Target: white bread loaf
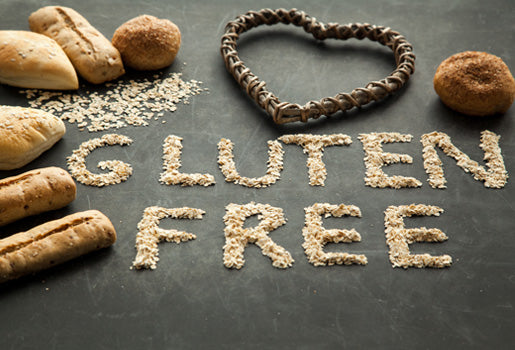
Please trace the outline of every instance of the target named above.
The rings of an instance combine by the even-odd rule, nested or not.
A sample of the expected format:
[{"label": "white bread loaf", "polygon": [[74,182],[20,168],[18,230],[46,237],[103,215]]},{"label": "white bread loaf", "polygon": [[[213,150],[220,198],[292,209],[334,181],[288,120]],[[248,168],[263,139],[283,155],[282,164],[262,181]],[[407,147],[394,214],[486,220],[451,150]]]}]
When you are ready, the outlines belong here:
[{"label": "white bread loaf", "polygon": [[35,32],[43,34],[55,40],[63,49],[80,75],[88,81],[95,84],[99,84],[117,78],[125,73],[121,57],[117,49],[113,46],[109,40],[105,37],[96,29],[82,16],[74,10],[70,8],[57,6],[48,6],[40,9],[30,15],[29,20],[30,29]]},{"label": "white bread loaf", "polygon": [[38,157],[45,151],[52,147],[65,133],[65,126],[62,120],[47,112],[30,108],[17,107],[13,106],[0,106],[0,170],[8,170],[20,168]]},{"label": "white bread loaf", "polygon": [[77,75],[73,66],[63,50],[54,40],[43,35],[27,31],[16,31],[0,30],[0,83],[26,88],[49,89],[67,90],[74,89],[78,89],[78,80]]}]

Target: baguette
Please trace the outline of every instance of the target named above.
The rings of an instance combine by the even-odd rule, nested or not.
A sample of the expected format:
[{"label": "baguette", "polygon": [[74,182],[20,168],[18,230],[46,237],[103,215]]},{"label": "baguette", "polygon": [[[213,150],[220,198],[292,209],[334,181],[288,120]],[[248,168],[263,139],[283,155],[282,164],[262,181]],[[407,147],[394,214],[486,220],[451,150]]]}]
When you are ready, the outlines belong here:
[{"label": "baguette", "polygon": [[76,186],[74,181],[70,174],[64,170],[56,167],[49,167],[26,172],[17,176],[10,177],[0,180],[0,226],[2,226],[28,216],[39,214],[44,212],[61,208],[72,202],[76,196]]},{"label": "baguette", "polygon": [[0,170],[10,170],[19,168],[27,164],[38,157],[44,152],[49,149],[64,135],[66,130],[65,125],[62,120],[49,113],[36,109],[12,106],[0,106]]},{"label": "baguette", "polygon": [[72,64],[60,46],[52,39],[40,34],[27,31],[16,31],[0,30],[0,83],[23,88],[48,89],[66,90],[77,89],[79,85],[76,72]]},{"label": "baguette", "polygon": [[63,49],[73,64],[75,68],[82,77],[91,83],[98,84],[118,78],[125,73],[121,57],[118,51],[105,36],[104,36],[96,29],[82,16],[77,12],[71,8],[56,6],[48,6],[40,9],[31,14],[29,18],[30,29],[35,32],[43,34],[55,40]]},{"label": "baguette", "polygon": [[19,233],[0,240],[0,283],[48,268],[96,250],[110,246],[116,241],[116,232],[110,220],[103,214],[95,209],[83,212],[76,213],[57,220],[51,221],[33,228],[28,231]]}]

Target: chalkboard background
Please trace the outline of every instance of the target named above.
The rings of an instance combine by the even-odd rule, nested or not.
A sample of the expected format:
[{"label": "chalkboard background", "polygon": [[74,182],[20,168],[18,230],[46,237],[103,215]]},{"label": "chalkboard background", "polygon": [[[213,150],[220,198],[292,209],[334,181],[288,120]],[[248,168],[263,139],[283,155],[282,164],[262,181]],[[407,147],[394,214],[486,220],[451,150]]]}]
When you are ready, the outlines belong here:
[{"label": "chalkboard background", "polygon": [[[89,133],[67,123],[67,135],[53,148],[21,170],[0,172],[2,178],[35,168],[54,165],[66,168],[66,158],[85,140],[113,132],[131,137],[135,142],[127,147],[115,146],[97,150],[88,157],[88,168],[95,172],[98,160],[120,159],[133,165],[134,173],[125,183],[99,188],[78,184],[78,199],[64,209],[26,219],[2,228],[2,237],[78,211],[98,208],[112,220],[119,237],[114,246],[48,270],[0,286],[0,333],[2,349],[267,349],[327,349],[331,348],[390,349],[406,348],[440,349],[511,348],[515,342],[515,190],[511,181],[502,189],[487,189],[440,152],[448,185],[444,191],[430,188],[423,166],[421,135],[437,130],[448,134],[459,149],[482,164],[483,153],[479,146],[480,131],[490,130],[501,136],[500,144],[509,175],[515,171],[514,107],[504,115],[487,118],[468,118],[444,107],[432,88],[432,78],[439,63],[451,54],[468,50],[486,51],[502,57],[510,68],[515,69],[514,3],[510,1],[302,1],[148,1],[59,1],[77,10],[108,38],[122,22],[144,13],[173,20],[182,31],[183,43],[175,63],[163,72],[182,72],[184,80],[199,79],[210,92],[193,97],[188,105],[179,104],[176,113],[165,113],[166,124],[157,121],[149,126]],[[390,27],[403,34],[414,47],[417,70],[404,89],[383,102],[309,123],[278,126],[242,91],[226,70],[218,48],[225,24],[242,13],[267,7],[299,8],[323,22],[366,22]],[[257,28],[241,36],[238,47],[241,58],[282,100],[300,103],[346,91],[386,76],[395,65],[391,51],[375,42],[354,40],[318,42],[298,28],[281,25]],[[267,142],[288,133],[347,134],[354,140],[351,146],[328,147],[323,155],[328,173],[325,187],[310,187],[302,147],[284,144],[284,169],[279,182],[265,189],[251,189],[225,182],[217,164],[217,144],[222,137],[233,140],[235,161],[242,176],[259,177],[266,172]],[[280,271],[252,244],[245,251],[246,265],[240,270],[227,270],[223,264],[225,206],[230,203],[246,204],[253,201],[283,208],[288,222],[269,236],[293,255],[294,267]],[[407,227],[438,227],[450,237],[446,243],[411,244],[412,253],[451,254],[454,264],[448,269],[393,269],[389,261],[384,229],[384,211],[388,206],[414,203],[437,205],[446,211],[439,217],[406,218]],[[363,236],[360,243],[327,245],[326,250],[366,254],[367,266],[313,267],[303,252],[304,208],[317,202],[354,204],[362,210],[362,218],[326,219],[325,228],[354,228]],[[131,271],[137,227],[145,208],[154,205],[171,208],[189,206],[207,211],[202,221],[163,220],[160,226],[196,233],[196,241],[159,244],[160,258],[156,271]],[[385,145],[384,150],[412,155],[414,164],[386,166],[385,173],[414,176],[425,184],[419,189],[375,189],[364,185],[364,152],[357,136],[361,133],[393,131],[413,135],[413,142]],[[162,144],[168,134],[183,137],[182,171],[214,174],[217,184],[206,188],[161,185],[158,181],[162,168]],[[55,2],[3,0],[0,5],[1,29],[28,30],[27,18],[32,11]],[[15,88],[0,86],[0,104],[28,106],[26,98]],[[124,79],[142,76],[130,71]]]}]

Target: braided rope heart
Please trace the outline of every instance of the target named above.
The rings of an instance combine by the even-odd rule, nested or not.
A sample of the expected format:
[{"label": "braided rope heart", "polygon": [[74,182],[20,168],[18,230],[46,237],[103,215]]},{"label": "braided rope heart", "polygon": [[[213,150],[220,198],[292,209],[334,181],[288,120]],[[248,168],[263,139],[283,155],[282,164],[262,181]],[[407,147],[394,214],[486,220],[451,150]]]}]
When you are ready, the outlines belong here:
[{"label": "braided rope heart", "polygon": [[[379,101],[403,87],[414,70],[415,56],[412,51],[412,47],[403,36],[397,32],[385,27],[358,23],[343,25],[332,23],[325,24],[296,9],[287,10],[283,9],[263,9],[259,11],[252,11],[240,16],[227,24],[221,42],[221,52],[227,68],[239,84],[255,102],[269,114],[277,124],[300,121],[307,122],[309,118],[318,118],[323,115],[329,116],[340,110],[343,111],[363,106],[373,101]],[[326,97],[318,101],[309,101],[303,106],[287,102],[282,102],[271,92],[266,89],[266,83],[262,81],[247,68],[239,57],[236,47],[236,43],[240,35],[250,29],[264,24],[272,25],[280,22],[302,27],[316,39],[321,40],[332,38],[343,40],[354,38],[361,40],[365,38],[375,41],[390,48],[394,54],[397,68],[387,77],[379,81],[370,82],[363,88],[356,88],[350,93],[340,93],[333,97]]]}]

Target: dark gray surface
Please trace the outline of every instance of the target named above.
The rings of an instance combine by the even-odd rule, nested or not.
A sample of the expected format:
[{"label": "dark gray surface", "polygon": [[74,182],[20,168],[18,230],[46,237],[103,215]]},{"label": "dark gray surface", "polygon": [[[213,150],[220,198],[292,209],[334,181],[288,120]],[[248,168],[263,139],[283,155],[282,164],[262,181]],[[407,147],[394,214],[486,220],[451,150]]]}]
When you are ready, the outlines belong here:
[{"label": "dark gray surface", "polygon": [[[152,1],[73,1],[59,2],[76,9],[109,38],[122,22],[144,13],[172,19],[183,32],[183,46],[171,71],[182,72],[185,79],[202,80],[211,93],[192,98],[190,105],[179,105],[176,113],[166,113],[167,125],[157,122],[146,128],[128,128],[114,131],[135,139],[130,147],[95,151],[87,161],[91,170],[100,159],[118,159],[131,163],[135,172],[127,182],[100,189],[78,185],[78,199],[67,208],[22,221],[2,229],[2,237],[70,213],[95,207],[112,219],[118,233],[118,242],[112,247],[27,278],[0,285],[0,336],[2,349],[212,349],[327,349],[331,348],[384,349],[466,349],[485,348],[510,349],[515,341],[515,206],[512,180],[501,190],[490,190],[457,167],[454,161],[442,155],[448,190],[430,189],[423,167],[420,135],[436,130],[447,133],[461,150],[480,163],[483,155],[478,145],[480,132],[487,129],[501,135],[500,144],[509,175],[515,170],[514,107],[504,116],[483,119],[464,117],[443,107],[432,88],[432,78],[438,63],[453,53],[468,50],[483,50],[500,56],[515,70],[514,1]],[[296,7],[325,22],[366,22],[390,27],[404,34],[417,54],[416,72],[405,89],[385,102],[306,125],[274,126],[254,103],[248,99],[225,70],[218,48],[225,23],[240,14],[265,7]],[[355,41],[318,43],[300,29],[281,25],[253,30],[240,38],[241,59],[283,100],[298,102],[346,91],[387,75],[393,68],[392,52],[376,43]],[[319,134],[344,133],[352,137],[352,146],[327,148],[324,158],[328,173],[325,187],[309,187],[304,154],[299,146],[285,146],[284,170],[278,183],[266,189],[250,189],[225,182],[217,166],[217,143],[223,136],[234,141],[237,167],[246,176],[260,176],[265,173],[266,142],[286,133],[299,132]],[[279,271],[252,245],[245,250],[246,265],[240,271],[226,270],[222,261],[224,206],[231,202],[245,204],[252,201],[283,207],[288,223],[269,235],[295,257],[294,267]],[[382,214],[387,206],[414,203],[437,205],[445,210],[441,217],[408,219],[408,226],[439,227],[450,237],[444,244],[414,244],[411,251],[451,255],[455,263],[448,269],[392,269],[388,259]],[[364,217],[326,220],[326,227],[355,228],[362,236],[362,243],[334,245],[326,249],[366,254],[370,263],[366,266],[316,268],[309,264],[302,249],[303,208],[316,202],[342,203],[359,205]],[[136,227],[145,206],[197,207],[207,211],[203,221],[163,220],[162,227],[173,227],[197,233],[197,240],[180,244],[164,243],[159,246],[161,259],[156,270],[137,272],[129,269],[135,254]],[[420,189],[374,189],[364,185],[363,149],[357,137],[360,133],[394,131],[413,134],[413,143],[386,145],[385,150],[413,155],[414,164],[386,167],[386,173],[415,176],[425,184]],[[160,185],[162,143],[169,133],[183,137],[183,172],[210,172],[217,180],[216,186],[187,188]],[[66,166],[66,157],[84,140],[102,135],[80,132],[70,123],[65,138],[36,161],[17,171],[0,173],[2,177],[43,166]],[[27,29],[27,15],[49,1],[2,1],[0,5],[1,29]],[[0,104],[28,105],[17,89],[1,86]]]}]

